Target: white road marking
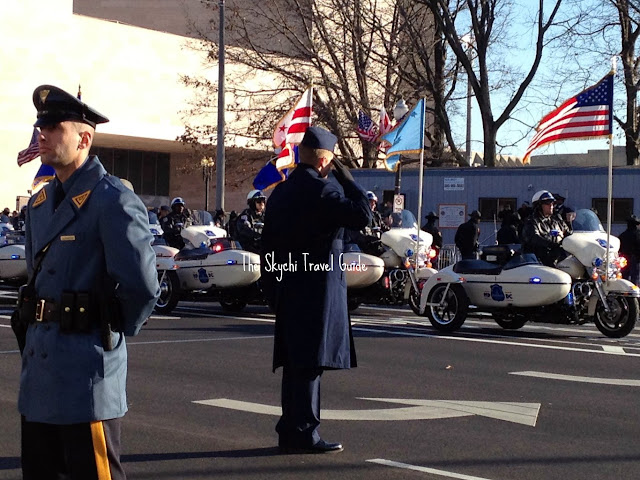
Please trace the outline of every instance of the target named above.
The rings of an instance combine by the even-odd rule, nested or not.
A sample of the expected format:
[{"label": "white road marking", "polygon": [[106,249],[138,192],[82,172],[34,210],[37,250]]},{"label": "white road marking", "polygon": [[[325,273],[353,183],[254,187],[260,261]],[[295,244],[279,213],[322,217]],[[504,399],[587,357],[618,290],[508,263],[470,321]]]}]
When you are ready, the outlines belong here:
[{"label": "white road marking", "polygon": [[187,339],[175,340],[168,340],[146,341],[127,341],[127,346],[134,345],[164,344],[181,343],[188,343],[209,342],[216,341],[239,340],[244,340],[263,339],[267,338],[271,339],[274,337],[271,335],[268,336],[254,336],[232,337],[210,338]]},{"label": "white road marking", "polygon": [[[360,398],[365,400],[408,405],[410,407],[398,408],[350,410],[337,410],[323,409],[322,418],[326,420],[369,421],[397,421],[442,419],[476,415],[535,427],[540,407],[540,403],[482,402],[435,400],[406,399],[372,398]],[[193,403],[248,412],[252,413],[276,416],[281,416],[281,407],[223,398],[193,401]]]},{"label": "white road marking", "polygon": [[510,372],[510,374],[515,375],[540,378],[559,380],[575,382],[597,384],[623,386],[627,386],[640,387],[640,380],[628,379],[616,379],[602,378],[577,376],[531,371],[525,371],[523,372]]},{"label": "white road marking", "polygon": [[625,353],[605,351],[601,350],[601,347],[597,345],[592,345],[599,350],[583,348],[575,348],[559,346],[538,344],[518,342],[513,342],[508,338],[502,338],[502,340],[496,340],[443,335],[436,333],[432,334],[412,332],[404,332],[385,329],[369,329],[361,327],[354,327],[353,331],[362,331],[372,333],[386,334],[402,336],[420,337],[431,338],[440,340],[463,341],[479,343],[484,343],[497,344],[505,346],[519,346],[533,348],[547,349],[588,353],[616,355],[622,355],[636,357],[640,357],[640,353]]},{"label": "white road marking", "polygon": [[367,462],[398,468],[447,477],[462,480],[490,480],[490,479],[451,472],[449,472],[442,470],[425,467],[417,466],[409,464],[382,459],[368,459]]},{"label": "white road marking", "polygon": [[604,351],[621,353],[624,354],[626,353],[623,347],[618,346],[604,345],[602,347]]}]

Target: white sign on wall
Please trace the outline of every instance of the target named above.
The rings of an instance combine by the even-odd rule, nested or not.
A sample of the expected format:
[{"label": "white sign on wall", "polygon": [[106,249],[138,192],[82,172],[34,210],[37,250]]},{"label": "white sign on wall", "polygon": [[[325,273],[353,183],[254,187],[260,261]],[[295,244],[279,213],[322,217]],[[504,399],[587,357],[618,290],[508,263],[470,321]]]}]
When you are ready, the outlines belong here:
[{"label": "white sign on wall", "polygon": [[465,182],[464,181],[464,177],[444,177],[444,191],[463,191]]},{"label": "white sign on wall", "polygon": [[457,228],[458,226],[466,221],[466,204],[440,204],[438,208],[439,222],[439,228]]}]

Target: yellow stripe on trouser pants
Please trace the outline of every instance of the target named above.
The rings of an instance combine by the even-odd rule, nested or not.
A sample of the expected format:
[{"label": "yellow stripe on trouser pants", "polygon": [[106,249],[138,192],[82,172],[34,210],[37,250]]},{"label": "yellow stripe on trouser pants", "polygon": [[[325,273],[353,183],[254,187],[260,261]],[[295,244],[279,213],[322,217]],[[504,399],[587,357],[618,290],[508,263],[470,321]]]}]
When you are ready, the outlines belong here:
[{"label": "yellow stripe on trouser pants", "polygon": [[102,421],[90,422],[91,432],[97,471],[98,480],[111,480],[111,476],[109,462],[107,452],[107,445]]}]

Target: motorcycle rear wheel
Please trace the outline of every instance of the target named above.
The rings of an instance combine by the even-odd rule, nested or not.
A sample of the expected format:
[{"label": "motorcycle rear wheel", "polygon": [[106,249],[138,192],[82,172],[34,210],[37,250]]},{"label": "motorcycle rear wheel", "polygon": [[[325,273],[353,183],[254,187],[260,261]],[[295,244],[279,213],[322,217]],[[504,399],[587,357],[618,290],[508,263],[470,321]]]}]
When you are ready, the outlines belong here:
[{"label": "motorcycle rear wheel", "polygon": [[460,328],[466,319],[468,310],[469,300],[464,289],[461,285],[455,284],[450,285],[447,292],[447,284],[438,284],[429,292],[428,303],[441,303],[446,292],[446,297],[442,303],[442,306],[438,305],[426,307],[425,312],[431,324],[436,330],[444,332],[452,332]]},{"label": "motorcycle rear wheel", "polygon": [[180,291],[179,280],[176,271],[166,271],[163,279],[163,272],[158,272],[158,278],[160,285],[160,296],[157,301],[154,309],[157,313],[168,314],[175,308],[179,301],[180,297]]},{"label": "motorcycle rear wheel", "polygon": [[223,311],[228,312],[237,313],[242,311],[246,307],[247,303],[240,300],[221,299],[219,302],[221,306]]},{"label": "motorcycle rear wheel", "polygon": [[527,320],[523,315],[509,314],[493,314],[493,319],[498,325],[504,329],[509,330],[516,330],[522,328],[526,324]]},{"label": "motorcycle rear wheel", "polygon": [[606,314],[602,303],[599,299],[596,309],[595,318],[595,324],[599,331],[606,336],[612,338],[620,338],[629,334],[635,326],[637,320],[639,309],[637,298],[619,296],[615,297],[607,297],[612,314]]}]

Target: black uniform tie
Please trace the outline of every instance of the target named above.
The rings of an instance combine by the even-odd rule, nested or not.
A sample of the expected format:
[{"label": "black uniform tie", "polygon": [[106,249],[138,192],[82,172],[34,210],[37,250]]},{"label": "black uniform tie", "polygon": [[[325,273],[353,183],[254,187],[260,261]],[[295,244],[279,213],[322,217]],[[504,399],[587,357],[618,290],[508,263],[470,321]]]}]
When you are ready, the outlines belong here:
[{"label": "black uniform tie", "polygon": [[54,195],[54,210],[58,210],[57,209],[60,204],[64,199],[66,194],[62,186],[62,183],[56,180],[56,185]]}]

